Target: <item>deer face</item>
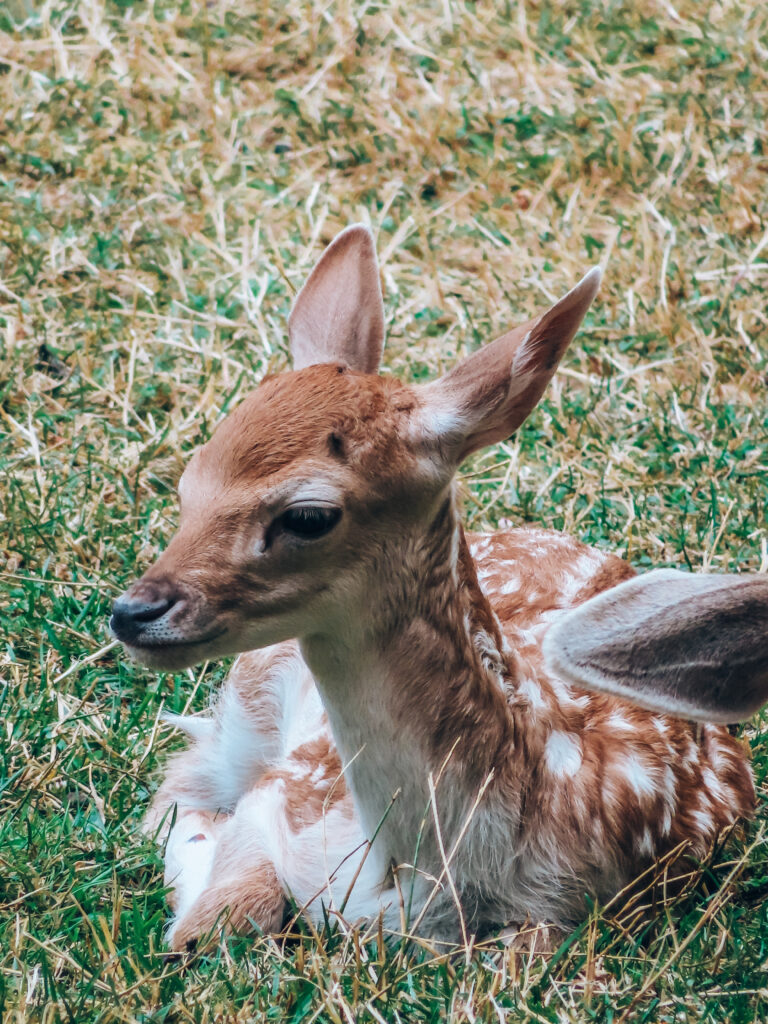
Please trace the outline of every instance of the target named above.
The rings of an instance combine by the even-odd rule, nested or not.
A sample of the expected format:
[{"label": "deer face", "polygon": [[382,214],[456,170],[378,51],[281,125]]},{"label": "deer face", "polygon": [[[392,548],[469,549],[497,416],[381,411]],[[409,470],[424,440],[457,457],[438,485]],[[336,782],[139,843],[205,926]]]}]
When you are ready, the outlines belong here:
[{"label": "deer face", "polygon": [[512,433],[538,401],[597,289],[600,274],[594,273],[544,315],[469,356],[442,380],[416,387],[376,375],[383,342],[383,310],[373,241],[367,231],[357,226],[342,233],[325,252],[298,297],[288,324],[295,371],[265,380],[219,427],[210,442],[195,454],[180,480],[181,520],[179,531],[155,565],[114,604],[111,629],[137,659],[155,668],[181,668],[202,660],[340,628],[371,605],[371,590],[398,560],[397,552],[417,541],[436,519],[457,466],[468,453]]},{"label": "deer face", "polygon": [[428,458],[410,426],[420,409],[416,390],[395,380],[353,371],[341,364],[322,364],[265,380],[219,427],[210,441],[194,454],[179,483],[181,518],[179,531],[154,566],[115,603],[111,626],[137,659],[153,667],[180,668],[207,658],[263,646],[318,629],[364,595],[368,568],[381,551],[424,527],[450,477]]}]

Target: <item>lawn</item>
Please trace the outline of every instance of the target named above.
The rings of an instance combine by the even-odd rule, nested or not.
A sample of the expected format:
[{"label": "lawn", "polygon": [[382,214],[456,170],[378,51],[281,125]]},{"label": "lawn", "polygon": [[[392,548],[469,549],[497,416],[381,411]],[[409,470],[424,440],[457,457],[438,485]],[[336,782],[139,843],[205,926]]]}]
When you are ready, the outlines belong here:
[{"label": "lawn", "polygon": [[351,221],[371,223],[382,263],[388,335],[384,372],[421,380],[553,301],[596,262],[606,269],[601,294],[540,408],[515,437],[466,464],[466,519],[478,529],[506,520],[558,528],[627,557],[640,569],[669,565],[719,571],[768,570],[768,127],[768,6],[755,0],[513,2],[300,0],[6,1],[0,8],[0,983],[1,1021],[11,1022],[480,1021],[764,1021],[768,1015],[768,714],[741,729],[753,755],[759,802],[757,818],[719,845],[679,897],[638,911],[600,906],[550,958],[519,957],[493,943],[448,957],[354,933],[297,931],[286,939],[231,939],[205,955],[175,958],[164,947],[165,900],[160,855],[136,830],[165,757],[181,743],[160,712],[204,708],[225,673],[225,663],[178,674],[152,673],[128,662],[106,631],[110,602],[155,558],[175,528],[177,479],[187,456],[261,376],[287,366],[286,319],[293,297],[325,243]]}]

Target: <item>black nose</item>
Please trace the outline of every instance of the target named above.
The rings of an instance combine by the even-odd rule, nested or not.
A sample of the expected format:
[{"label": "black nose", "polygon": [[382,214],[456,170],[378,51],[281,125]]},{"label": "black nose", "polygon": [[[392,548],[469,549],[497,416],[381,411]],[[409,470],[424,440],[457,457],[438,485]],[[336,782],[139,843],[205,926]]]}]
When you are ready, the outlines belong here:
[{"label": "black nose", "polygon": [[126,643],[130,643],[139,637],[147,624],[154,622],[167,612],[176,602],[176,595],[158,596],[150,600],[130,597],[126,593],[114,603],[110,623],[110,627],[114,635],[120,640]]}]

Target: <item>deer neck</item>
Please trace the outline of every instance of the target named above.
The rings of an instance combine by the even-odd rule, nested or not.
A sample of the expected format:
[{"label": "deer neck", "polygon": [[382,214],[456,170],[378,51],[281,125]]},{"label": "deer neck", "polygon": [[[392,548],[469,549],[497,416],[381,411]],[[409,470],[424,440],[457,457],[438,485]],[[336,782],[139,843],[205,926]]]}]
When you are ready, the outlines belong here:
[{"label": "deer neck", "polygon": [[382,552],[379,564],[372,566],[366,595],[334,627],[302,639],[302,652],[316,680],[363,824],[369,836],[380,835],[374,847],[385,861],[408,862],[426,815],[428,827],[436,809],[430,806],[430,776],[437,787],[436,801],[443,835],[456,831],[490,774],[499,770],[514,748],[514,726],[506,696],[509,673],[498,623],[479,585],[452,493],[440,508],[428,532]]}]

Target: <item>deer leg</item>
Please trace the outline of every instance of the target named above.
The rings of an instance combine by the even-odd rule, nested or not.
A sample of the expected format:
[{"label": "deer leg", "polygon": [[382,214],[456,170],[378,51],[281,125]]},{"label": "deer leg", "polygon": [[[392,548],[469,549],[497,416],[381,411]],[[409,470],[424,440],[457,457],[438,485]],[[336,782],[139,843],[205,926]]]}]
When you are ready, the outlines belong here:
[{"label": "deer leg", "polygon": [[184,914],[207,887],[219,837],[225,819],[217,819],[215,815],[199,811],[189,811],[179,816],[169,834],[165,852],[165,884],[172,888],[168,901],[178,916]]},{"label": "deer leg", "polygon": [[[279,930],[285,913],[286,898],[273,863],[259,848],[258,836],[236,817],[224,822],[220,833],[196,843],[197,835],[186,839],[187,848],[200,846],[198,869],[207,861],[208,869],[202,885],[195,891],[189,882],[184,891],[184,899],[179,902],[176,918],[169,932],[168,940],[173,950],[182,951],[191,943],[213,934],[218,924],[228,933],[242,933],[257,929],[267,933]],[[190,870],[189,878],[202,879],[203,871],[196,876]],[[206,842],[210,843],[207,849],[201,845]]]}]

